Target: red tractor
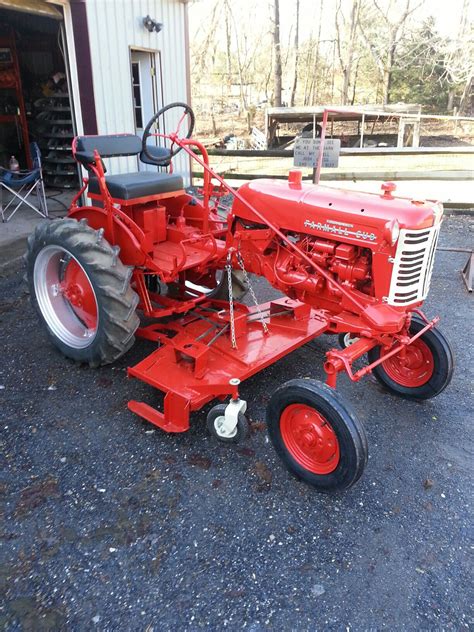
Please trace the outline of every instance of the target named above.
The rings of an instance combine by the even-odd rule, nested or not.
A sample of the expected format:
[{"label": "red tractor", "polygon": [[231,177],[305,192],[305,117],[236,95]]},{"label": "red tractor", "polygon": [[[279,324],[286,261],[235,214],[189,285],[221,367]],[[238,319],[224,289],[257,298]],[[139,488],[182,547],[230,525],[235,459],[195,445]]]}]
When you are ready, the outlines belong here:
[{"label": "red tractor", "polygon": [[[195,116],[188,105],[177,103],[161,109],[147,125],[142,138],[132,134],[76,137],[72,147],[76,160],[90,173],[64,219],[42,223],[29,238],[27,261],[31,297],[54,345],[68,358],[95,367],[116,361],[132,347],[136,335],[156,343],[155,350],[127,372],[165,393],[162,412],[144,402],[129,401],[129,409],[167,432],[188,431],[190,414],[217,397],[222,402],[210,410],[206,422],[211,433],[223,442],[237,442],[247,435],[246,402],[239,397],[239,383],[323,333],[339,335],[343,345],[326,353],[326,384],[310,379],[290,379],[271,395],[267,410],[267,428],[274,447],[291,472],[322,491],[344,490],[359,480],[367,460],[367,442],[364,428],[352,410],[335,389],[338,372],[345,371],[354,382],[371,372],[388,391],[408,399],[423,400],[436,396],[450,383],[454,361],[448,342],[436,326],[439,318],[429,320],[419,309],[428,293],[443,209],[440,203],[396,198],[391,183],[383,184],[381,195],[350,192],[301,183],[301,172],[291,171],[287,181],[257,179],[235,191],[211,170],[205,146],[191,138]],[[172,172],[172,158],[181,149],[204,168],[204,183],[199,194],[185,191],[182,177]],[[134,156],[161,169],[106,176],[103,157]],[[263,276],[284,296],[259,305],[249,275]],[[164,134],[163,118],[181,112],[176,132]],[[355,362],[367,353],[368,363],[357,371],[353,367]],[[93,205],[79,206],[78,201],[85,190]],[[223,208],[222,195],[233,195],[232,208]],[[248,290],[251,307],[239,301]],[[179,132],[187,121],[187,134]]]}]

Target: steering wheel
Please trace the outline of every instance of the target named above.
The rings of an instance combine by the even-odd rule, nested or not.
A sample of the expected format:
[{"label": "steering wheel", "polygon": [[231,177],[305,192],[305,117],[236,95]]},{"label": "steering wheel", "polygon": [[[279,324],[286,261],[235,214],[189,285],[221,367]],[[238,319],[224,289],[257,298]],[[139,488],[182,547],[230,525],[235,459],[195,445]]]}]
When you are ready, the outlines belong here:
[{"label": "steering wheel", "polygon": [[[159,119],[168,111],[175,108],[179,108],[184,111],[179,120],[175,133],[178,136],[181,126],[185,118],[189,117],[189,124],[186,136],[178,138],[190,138],[194,129],[195,119],[194,113],[190,106],[182,102],[174,102],[160,109],[150,120],[146,126],[142,138],[142,151],[147,158],[153,163],[161,165],[170,161],[182,148],[178,146],[173,148],[175,144],[172,139],[170,149],[166,147],[155,147],[146,145],[149,137],[169,138],[169,135],[160,130]],[[151,133],[151,127],[156,124],[157,129],[157,133]]]}]

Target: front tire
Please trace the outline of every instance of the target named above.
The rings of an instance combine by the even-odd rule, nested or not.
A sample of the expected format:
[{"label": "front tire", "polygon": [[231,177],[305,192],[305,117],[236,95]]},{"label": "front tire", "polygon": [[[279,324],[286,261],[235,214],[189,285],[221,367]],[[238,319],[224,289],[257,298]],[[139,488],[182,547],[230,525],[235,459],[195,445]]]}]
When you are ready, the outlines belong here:
[{"label": "front tire", "polygon": [[[407,346],[405,359],[397,355],[389,358],[373,369],[373,373],[376,378],[387,390],[396,395],[407,399],[418,400],[426,400],[434,397],[443,391],[449,384],[452,378],[454,363],[453,353],[447,340],[438,328],[434,328],[427,331],[411,344]],[[413,315],[410,326],[410,334],[414,335],[427,325],[419,316]],[[368,352],[369,364],[380,358],[382,350],[380,346],[372,349]]]},{"label": "front tire", "polygon": [[295,379],[285,383],[272,394],[267,409],[267,426],[269,435],[276,451],[289,471],[308,484],[323,492],[333,492],[345,490],[354,485],[363,473],[368,457],[367,440],[364,427],[338,393],[324,384],[314,380]]},{"label": "front tire", "polygon": [[130,286],[131,269],[123,265],[118,257],[118,249],[114,249],[102,236],[101,231],[95,231],[85,223],[70,219],[61,219],[41,224],[28,239],[28,249],[26,254],[27,274],[31,299],[54,345],[67,357],[79,362],[95,366],[111,363],[123,355],[133,345],[135,332],[139,324],[136,308],[138,303],[138,296]]}]

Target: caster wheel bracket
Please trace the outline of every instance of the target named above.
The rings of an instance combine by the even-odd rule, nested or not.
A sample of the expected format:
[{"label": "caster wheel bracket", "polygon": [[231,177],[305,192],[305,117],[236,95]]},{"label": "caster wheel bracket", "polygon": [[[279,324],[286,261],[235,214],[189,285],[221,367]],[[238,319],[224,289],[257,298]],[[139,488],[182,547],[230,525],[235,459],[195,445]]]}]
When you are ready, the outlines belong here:
[{"label": "caster wheel bracket", "polygon": [[232,437],[235,433],[237,427],[239,415],[240,413],[245,414],[247,407],[247,401],[242,399],[239,398],[235,399],[231,399],[225,409],[224,418],[219,420],[219,433],[226,437]]}]

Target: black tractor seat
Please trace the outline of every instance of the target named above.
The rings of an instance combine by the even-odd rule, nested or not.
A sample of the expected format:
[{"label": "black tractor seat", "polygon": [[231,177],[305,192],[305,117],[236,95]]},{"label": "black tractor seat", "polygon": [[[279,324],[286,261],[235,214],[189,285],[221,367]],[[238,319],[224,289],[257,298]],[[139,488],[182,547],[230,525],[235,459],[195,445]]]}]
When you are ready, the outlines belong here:
[{"label": "black tractor seat", "polygon": [[[150,196],[178,191],[183,189],[183,178],[179,175],[165,173],[141,172],[123,174],[107,176],[105,178],[107,187],[110,194],[113,198],[121,200],[130,200]],[[90,194],[100,195],[99,184],[97,178],[91,177],[89,181],[89,186],[88,190]]]},{"label": "black tractor seat", "polygon": [[[153,159],[152,161],[142,150],[142,141],[137,135],[129,134],[113,134],[115,135],[82,136],[76,138],[76,146],[75,157],[89,172],[90,176],[88,192],[93,195],[100,195],[99,185],[97,179],[93,174],[91,167],[94,163],[94,153],[96,149],[101,158],[138,155],[142,163],[165,167],[170,164],[170,152],[167,148],[154,145],[146,146]],[[123,174],[106,176],[105,178],[108,190],[112,198],[120,200],[131,200],[161,194],[171,193],[183,190],[183,180],[180,175],[158,172],[143,171]]]}]

